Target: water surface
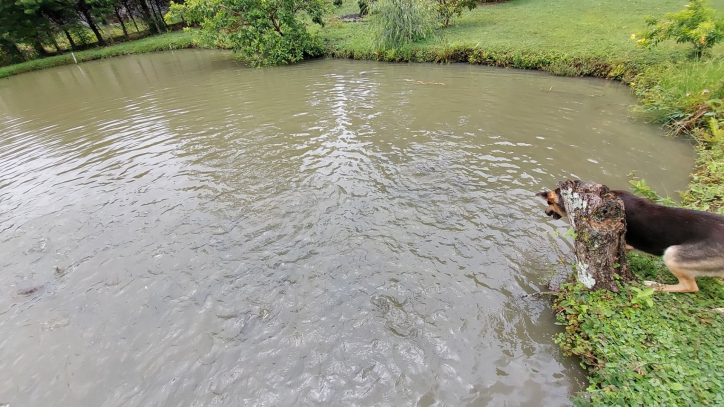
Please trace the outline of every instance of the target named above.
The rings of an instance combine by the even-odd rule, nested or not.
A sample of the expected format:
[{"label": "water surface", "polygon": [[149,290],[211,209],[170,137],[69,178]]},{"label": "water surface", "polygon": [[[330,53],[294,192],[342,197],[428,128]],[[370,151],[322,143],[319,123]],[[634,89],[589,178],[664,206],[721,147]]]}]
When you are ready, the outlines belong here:
[{"label": "water surface", "polygon": [[560,78],[538,73],[460,65],[411,65],[319,60],[288,67],[259,70],[244,68],[223,52],[185,51],[120,58],[30,73],[0,81],[0,343],[0,402],[16,406],[101,406],[382,405],[565,406],[584,378],[576,360],[564,358],[551,338],[558,331],[547,300],[524,296],[544,288],[542,282],[570,250],[566,241],[551,234],[566,231],[566,223],[546,218],[533,194],[573,176],[625,189],[631,170],[662,193],[684,189],[694,156],[687,144],[662,137],[661,130],[627,118],[627,107],[635,101],[623,86],[599,80]]}]

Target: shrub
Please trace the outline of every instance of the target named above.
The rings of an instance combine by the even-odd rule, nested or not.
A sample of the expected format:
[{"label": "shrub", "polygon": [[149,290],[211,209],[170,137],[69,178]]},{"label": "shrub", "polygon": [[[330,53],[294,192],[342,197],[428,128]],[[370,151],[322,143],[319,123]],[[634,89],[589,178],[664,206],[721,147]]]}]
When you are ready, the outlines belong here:
[{"label": "shrub", "polygon": [[378,15],[374,22],[373,29],[375,33],[377,48],[386,50],[398,48],[408,43],[424,39],[431,36],[437,24],[433,5],[425,0],[381,0],[375,4],[374,9]]},{"label": "shrub", "polygon": [[472,11],[477,5],[477,0],[437,0],[437,12],[441,20],[444,27],[448,27],[452,18],[461,16],[464,8],[467,8]]},{"label": "shrub", "polygon": [[188,21],[200,23],[201,28],[200,33],[201,39],[205,44],[228,46],[251,61],[254,66],[286,64],[300,61],[306,56],[317,56],[322,54],[322,47],[309,33],[304,19],[300,14],[304,13],[310,17],[312,22],[322,25],[322,17],[327,7],[323,0],[188,0],[183,4],[173,3],[167,19],[180,15]]},{"label": "shrub", "polygon": [[338,7],[342,6],[343,2],[343,0],[334,0],[333,3],[334,6]]},{"label": "shrub", "polygon": [[648,17],[646,22],[649,27],[645,32],[639,34],[638,45],[647,48],[652,47],[663,41],[673,38],[678,43],[691,43],[694,48],[693,53],[698,59],[724,38],[724,18],[719,19],[715,10],[708,6],[707,0],[691,0],[684,10],[674,13],[668,13],[665,19],[659,20],[653,17]]},{"label": "shrub", "polygon": [[370,8],[370,4],[375,0],[358,0],[358,4],[360,11],[360,16],[364,16],[369,14]]}]

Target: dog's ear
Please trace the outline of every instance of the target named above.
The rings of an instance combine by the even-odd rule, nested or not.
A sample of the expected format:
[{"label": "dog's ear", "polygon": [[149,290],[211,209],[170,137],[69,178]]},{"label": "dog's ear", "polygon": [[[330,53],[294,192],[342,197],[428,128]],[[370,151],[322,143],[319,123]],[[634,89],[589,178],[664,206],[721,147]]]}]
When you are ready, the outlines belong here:
[{"label": "dog's ear", "polygon": [[545,200],[547,200],[548,192],[540,192],[536,194],[536,196],[541,198]]}]

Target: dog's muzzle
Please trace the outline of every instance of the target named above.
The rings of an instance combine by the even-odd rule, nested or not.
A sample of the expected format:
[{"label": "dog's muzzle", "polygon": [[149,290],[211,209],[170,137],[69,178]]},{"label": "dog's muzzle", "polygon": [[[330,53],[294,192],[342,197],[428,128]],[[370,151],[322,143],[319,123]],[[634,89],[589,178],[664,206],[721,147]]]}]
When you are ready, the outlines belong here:
[{"label": "dog's muzzle", "polygon": [[546,209],[545,214],[548,216],[550,216],[555,220],[561,219],[561,217],[558,213],[551,209]]}]

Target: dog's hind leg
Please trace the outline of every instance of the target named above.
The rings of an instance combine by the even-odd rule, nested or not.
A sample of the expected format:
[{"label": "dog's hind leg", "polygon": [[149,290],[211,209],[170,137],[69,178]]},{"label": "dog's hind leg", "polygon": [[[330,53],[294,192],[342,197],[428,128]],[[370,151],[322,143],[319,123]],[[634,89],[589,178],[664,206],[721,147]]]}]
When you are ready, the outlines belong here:
[{"label": "dog's hind leg", "polygon": [[698,292],[699,290],[695,277],[700,274],[695,268],[693,263],[681,260],[679,253],[681,246],[671,246],[665,252],[663,258],[666,265],[670,272],[676,276],[679,281],[677,285],[665,285],[650,281],[645,282],[645,286],[654,288],[658,291],[683,293],[692,292]]}]

